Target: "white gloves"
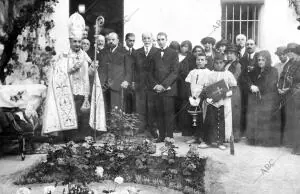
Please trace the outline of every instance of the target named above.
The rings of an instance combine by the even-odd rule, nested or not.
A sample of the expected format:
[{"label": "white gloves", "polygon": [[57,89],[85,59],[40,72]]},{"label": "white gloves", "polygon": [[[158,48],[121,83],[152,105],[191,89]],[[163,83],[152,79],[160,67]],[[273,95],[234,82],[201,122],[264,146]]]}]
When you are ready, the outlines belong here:
[{"label": "white gloves", "polygon": [[121,87],[126,89],[127,87],[128,89],[129,83],[127,81],[123,81],[121,84]]},{"label": "white gloves", "polygon": [[255,93],[258,92],[259,92],[259,88],[257,86],[253,85],[252,84],[250,88],[251,92]]}]

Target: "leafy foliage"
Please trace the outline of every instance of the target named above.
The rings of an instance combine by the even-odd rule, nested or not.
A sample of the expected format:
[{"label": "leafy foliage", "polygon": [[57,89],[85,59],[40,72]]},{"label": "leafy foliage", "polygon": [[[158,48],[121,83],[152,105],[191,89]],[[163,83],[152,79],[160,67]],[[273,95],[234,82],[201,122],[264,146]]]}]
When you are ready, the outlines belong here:
[{"label": "leafy foliage", "polygon": [[[54,12],[54,7],[58,2],[58,0],[39,0],[25,1],[28,3],[20,2],[17,0],[9,0],[7,24],[5,24],[4,29],[6,36],[0,38],[1,43],[5,46],[0,62],[0,77],[2,82],[5,80],[6,76],[12,73],[11,68],[8,64],[14,54],[14,50],[17,42],[17,38],[22,32],[25,27],[29,27],[31,33],[44,24],[47,32],[54,26],[53,20],[45,20],[45,18]],[[22,48],[31,52],[34,50],[37,45],[35,45],[35,40],[28,41],[27,47]],[[18,9],[18,13],[14,14],[13,7],[17,5],[23,6]]]},{"label": "leafy foliage", "polygon": [[122,112],[122,110],[117,107],[115,107],[109,112],[107,120],[108,125],[107,126],[108,132],[113,133],[118,138],[119,138],[123,135],[133,136],[134,135],[137,133],[139,128],[138,128],[140,121],[138,118],[138,114],[129,114]]},{"label": "leafy foliage", "polygon": [[91,182],[102,182],[105,180],[112,180],[117,176],[124,177],[126,182],[134,182],[139,184],[143,184],[157,186],[164,186],[187,193],[204,193],[204,187],[203,179],[204,175],[205,159],[199,157],[196,151],[191,148],[186,157],[177,157],[174,143],[172,139],[168,139],[165,143],[166,148],[163,155],[159,157],[150,155],[156,152],[156,146],[150,141],[146,139],[140,143],[117,141],[113,143],[106,142],[103,144],[96,145],[92,139],[89,137],[85,139],[86,142],[79,144],[72,142],[62,145],[55,145],[51,147],[47,156],[47,160],[39,164],[18,180],[15,184],[47,183],[56,182],[61,182],[64,184],[74,183],[72,184],[80,184],[84,186]]}]

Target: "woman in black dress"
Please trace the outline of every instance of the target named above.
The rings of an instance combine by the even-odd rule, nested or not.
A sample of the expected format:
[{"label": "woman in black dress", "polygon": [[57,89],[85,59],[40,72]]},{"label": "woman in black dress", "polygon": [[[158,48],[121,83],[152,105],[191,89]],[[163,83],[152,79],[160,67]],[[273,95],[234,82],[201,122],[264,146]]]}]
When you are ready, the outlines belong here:
[{"label": "woman in black dress", "polygon": [[[239,84],[238,82],[238,86],[233,88],[232,91],[233,92],[231,100],[232,110],[232,128],[235,140],[239,140],[241,132],[240,130],[241,128],[241,98]],[[227,56],[227,62],[225,66],[225,70],[227,70],[231,72],[234,76],[237,82],[239,79],[239,77],[241,73],[241,65],[238,60],[238,48],[234,45],[228,45],[225,51],[225,53]]]},{"label": "woman in black dress", "polygon": [[271,66],[271,57],[268,51],[264,50],[256,53],[255,58],[255,66],[253,71],[249,73],[249,78],[247,83],[249,90],[248,110],[247,115],[247,120],[246,135],[250,144],[258,145],[271,146],[280,145],[280,125],[279,96],[277,90],[277,84],[278,76],[277,69]]},{"label": "woman in black dress", "polygon": [[194,132],[194,130],[192,127],[192,121],[191,117],[188,113],[187,111],[188,99],[190,95],[190,89],[189,85],[185,80],[185,79],[190,71],[196,67],[195,60],[194,56],[191,53],[192,49],[192,45],[190,41],[188,40],[187,40],[182,42],[180,46],[179,61],[179,74],[177,82],[178,90],[177,106],[178,106],[178,118],[178,128],[182,131],[182,135],[185,136],[192,136]]}]

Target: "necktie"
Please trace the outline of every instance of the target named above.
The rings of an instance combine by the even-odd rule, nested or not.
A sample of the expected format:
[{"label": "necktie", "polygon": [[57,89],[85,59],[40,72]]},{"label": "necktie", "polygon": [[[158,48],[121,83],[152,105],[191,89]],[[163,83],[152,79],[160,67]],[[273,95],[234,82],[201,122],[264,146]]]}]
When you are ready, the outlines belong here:
[{"label": "necktie", "polygon": [[131,56],[132,52],[132,49],[130,47],[129,49],[129,53]]},{"label": "necktie", "polygon": [[161,57],[163,57],[164,53],[164,49],[160,49],[161,51]]},{"label": "necktie", "polygon": [[147,57],[149,50],[149,48],[147,47],[145,47],[145,54]]}]

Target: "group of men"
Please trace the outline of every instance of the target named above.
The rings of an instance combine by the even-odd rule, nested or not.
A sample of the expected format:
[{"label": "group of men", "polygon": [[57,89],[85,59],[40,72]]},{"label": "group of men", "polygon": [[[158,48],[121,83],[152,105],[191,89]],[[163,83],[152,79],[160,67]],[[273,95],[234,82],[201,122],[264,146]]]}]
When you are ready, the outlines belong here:
[{"label": "group of men", "polygon": [[126,112],[126,105],[129,101],[126,94],[129,88],[134,91],[135,99],[133,106],[136,110],[134,111],[139,114],[140,124],[140,132],[154,132],[154,129],[159,129],[159,138],[156,140],[159,142],[163,141],[165,137],[173,137],[172,125],[172,116],[174,112],[174,97],[177,92],[176,82],[177,76],[178,54],[173,50],[167,46],[167,34],[162,32],[157,34],[157,41],[159,48],[153,47],[153,34],[146,32],[142,34],[143,47],[136,50],[133,47],[135,40],[135,34],[129,33],[125,36],[126,46],[122,48],[119,44],[119,38],[116,33],[112,32],[107,35],[106,46],[99,53],[97,57],[99,61],[90,66],[94,69],[94,64],[97,66],[99,75],[104,93],[104,97],[107,111],[117,106]]}]

